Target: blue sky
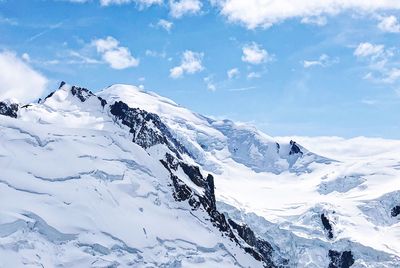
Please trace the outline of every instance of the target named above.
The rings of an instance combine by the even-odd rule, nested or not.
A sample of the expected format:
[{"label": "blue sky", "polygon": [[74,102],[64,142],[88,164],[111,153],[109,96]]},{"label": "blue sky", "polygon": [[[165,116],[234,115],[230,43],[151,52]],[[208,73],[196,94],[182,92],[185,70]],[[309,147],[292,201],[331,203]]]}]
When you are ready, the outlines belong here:
[{"label": "blue sky", "polygon": [[40,97],[55,89],[61,80],[86,87],[95,91],[117,82],[138,85],[172,99],[182,105],[202,114],[252,123],[270,135],[335,136],[351,137],[358,136],[375,136],[400,139],[400,1],[350,0],[345,4],[338,0],[317,1],[271,0],[216,0],[210,1],[188,0],[91,0],[60,1],[52,0],[0,0],[0,97],[15,97],[24,102]]}]

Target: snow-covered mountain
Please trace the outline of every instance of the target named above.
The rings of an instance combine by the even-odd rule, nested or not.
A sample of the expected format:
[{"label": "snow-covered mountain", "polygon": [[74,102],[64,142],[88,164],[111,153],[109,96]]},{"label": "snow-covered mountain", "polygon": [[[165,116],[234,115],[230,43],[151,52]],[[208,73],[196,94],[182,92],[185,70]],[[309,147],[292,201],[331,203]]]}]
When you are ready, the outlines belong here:
[{"label": "snow-covered mountain", "polygon": [[273,267],[400,267],[400,154],[394,149],[373,156],[338,159],[317,155],[292,140],[280,142],[250,126],[226,120],[216,120],[191,112],[170,100],[128,85],[114,85],[95,94],[87,89],[68,85],[63,82],[57,90],[39,102],[22,106],[8,101],[0,101],[0,188],[0,267]]}]

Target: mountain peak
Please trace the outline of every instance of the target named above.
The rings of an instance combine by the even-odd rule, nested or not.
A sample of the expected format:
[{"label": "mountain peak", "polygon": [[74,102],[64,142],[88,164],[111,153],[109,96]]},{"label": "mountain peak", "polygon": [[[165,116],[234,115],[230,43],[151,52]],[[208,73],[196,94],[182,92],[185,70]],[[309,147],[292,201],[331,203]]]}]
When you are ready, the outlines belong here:
[{"label": "mountain peak", "polygon": [[[394,185],[390,179],[397,176],[397,166],[381,180],[370,162],[358,164],[333,162],[309,151],[293,140],[280,142],[251,126],[229,120],[214,120],[195,113],[165,98],[134,86],[117,84],[98,92],[61,82],[59,89],[53,92],[42,102],[11,109],[13,121],[0,116],[1,137],[0,160],[6,167],[0,176],[0,193],[5,199],[0,215],[0,232],[14,249],[20,247],[21,235],[28,235],[31,242],[29,257],[43,248],[54,248],[55,242],[69,257],[72,252],[88,265],[95,263],[128,266],[134,262],[140,265],[146,263],[156,267],[175,266],[177,260],[199,262],[204,266],[275,267],[306,267],[310,262],[319,267],[348,267],[354,263],[372,263],[370,267],[380,267],[383,259],[388,268],[399,259],[389,254],[400,250],[395,232],[376,242],[365,239],[360,230],[367,230],[375,235],[380,226],[393,226],[399,222],[400,194],[393,192],[378,198],[376,193],[370,194],[368,179],[375,185]],[[0,103],[0,114],[9,115],[10,103]],[[172,253],[159,260],[152,257],[168,251]],[[52,267],[66,264],[57,259]],[[19,202],[12,202],[17,195]],[[104,263],[105,258],[113,261]]]}]

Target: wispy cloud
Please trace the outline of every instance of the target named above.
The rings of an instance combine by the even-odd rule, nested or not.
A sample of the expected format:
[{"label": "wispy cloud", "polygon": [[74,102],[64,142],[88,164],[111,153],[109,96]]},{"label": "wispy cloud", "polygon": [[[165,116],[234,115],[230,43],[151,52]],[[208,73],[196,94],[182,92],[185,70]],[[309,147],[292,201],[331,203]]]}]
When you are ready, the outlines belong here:
[{"label": "wispy cloud", "polygon": [[216,91],[217,89],[217,88],[213,80],[213,76],[212,75],[205,77],[203,80],[206,84],[208,90],[212,91]]},{"label": "wispy cloud", "polygon": [[229,70],[228,69],[227,74],[228,78],[231,79],[238,77],[240,74],[240,72],[238,68],[233,68]]},{"label": "wispy cloud", "polygon": [[149,26],[155,28],[159,28],[164,30],[170,33],[172,28],[174,24],[172,21],[169,21],[164,19],[160,19],[155,23],[150,23]]},{"label": "wispy cloud", "polygon": [[323,26],[327,24],[327,18],[324,16],[311,16],[309,17],[304,17],[301,19],[301,23],[306,24],[316,25],[319,26]]},{"label": "wispy cloud", "polygon": [[[103,6],[118,5],[134,3],[140,6],[141,7],[147,7],[153,5],[158,5],[163,3],[163,0],[99,0],[100,4]],[[68,0],[71,2],[80,3],[84,3],[92,1],[90,0]]]},{"label": "wispy cloud", "polygon": [[323,54],[316,60],[304,60],[302,63],[303,67],[305,68],[309,68],[317,66],[324,67],[328,67],[339,62],[339,59],[337,58],[332,58],[329,56],[325,54]]},{"label": "wispy cloud", "polygon": [[250,79],[260,78],[262,75],[260,72],[250,72],[249,74],[248,72],[247,78]]},{"label": "wispy cloud", "polygon": [[69,55],[73,58],[67,61],[67,62],[71,64],[100,64],[103,62],[96,59],[83,55],[80,53],[76,51],[71,51],[70,50]]},{"label": "wispy cloud", "polygon": [[240,92],[247,91],[255,89],[257,89],[257,87],[255,86],[251,86],[249,87],[233,88],[226,89],[226,91],[235,92]]},{"label": "wispy cloud", "polygon": [[4,17],[0,15],[0,24],[6,24],[15,26],[18,25],[18,21],[15,19]]},{"label": "wispy cloud", "polygon": [[154,57],[165,58],[167,57],[167,55],[165,51],[160,52],[152,50],[147,49],[145,52],[145,55],[150,57]]},{"label": "wispy cloud", "polygon": [[157,26],[162,28],[166,30],[168,32],[170,32],[172,27],[173,27],[173,23],[171,21],[163,20],[165,19],[160,19],[157,24]]},{"label": "wispy cloud", "polygon": [[400,59],[398,51],[394,48],[387,48],[382,44],[374,44],[366,42],[364,43],[360,43],[355,50],[354,54],[357,58],[363,62],[367,62],[368,73],[363,78],[369,80],[376,82],[381,82],[385,83],[392,84],[400,80]]},{"label": "wispy cloud", "polygon": [[361,103],[368,105],[371,105],[372,106],[377,104],[377,100],[369,99],[363,99],[362,98]]},{"label": "wispy cloud", "polygon": [[354,55],[358,57],[375,57],[380,56],[385,52],[384,47],[385,49],[385,46],[380,44],[378,45],[373,44],[366,42],[364,43],[360,43],[357,47],[354,52]]},{"label": "wispy cloud", "polygon": [[59,23],[51,25],[49,27],[42,31],[32,36],[25,41],[27,42],[31,42],[46,34],[59,28],[63,25],[64,22],[59,22]]}]

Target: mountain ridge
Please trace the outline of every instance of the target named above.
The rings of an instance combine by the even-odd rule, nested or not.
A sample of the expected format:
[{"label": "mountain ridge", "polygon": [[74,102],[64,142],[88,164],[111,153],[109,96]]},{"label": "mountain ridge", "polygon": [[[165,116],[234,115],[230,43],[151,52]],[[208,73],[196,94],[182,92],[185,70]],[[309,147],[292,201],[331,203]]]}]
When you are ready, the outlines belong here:
[{"label": "mountain ridge", "polygon": [[[159,236],[172,236],[169,229],[152,240],[161,251],[166,240],[175,245],[179,256],[156,259],[150,245],[133,248],[137,241],[124,242],[130,233],[123,234],[124,239],[114,239],[119,231],[105,231],[107,223],[97,233],[87,226],[76,228],[72,222],[66,225],[54,220],[54,215],[62,215],[49,208],[54,214],[41,210],[42,202],[31,200],[37,207],[24,203],[31,211],[21,211],[21,207],[11,208],[5,205],[4,210],[16,215],[11,217],[15,221],[5,220],[0,221],[1,238],[11,240],[21,231],[36,236],[34,241],[46,240],[49,245],[59,242],[66,252],[77,251],[84,260],[92,259],[84,253],[90,249],[96,262],[112,265],[144,266],[147,262],[151,267],[163,264],[172,267],[204,265],[255,267],[262,265],[266,267],[329,267],[348,267],[365,263],[370,267],[383,264],[392,267],[398,260],[397,256],[365,246],[355,238],[342,236],[351,225],[341,223],[350,220],[341,210],[347,205],[346,198],[336,204],[331,201],[337,193],[344,195],[356,189],[363,190],[369,181],[367,174],[352,175],[353,184],[341,191],[331,169],[341,169],[342,163],[313,154],[293,141],[281,145],[256,129],[238,125],[229,120],[218,121],[193,113],[169,100],[130,86],[116,85],[95,93],[83,88],[61,83],[60,88],[38,103],[18,107],[16,119],[0,119],[4,139],[11,145],[2,144],[0,162],[9,169],[2,176],[0,182],[9,200],[13,200],[11,193],[45,196],[62,200],[63,213],[67,213],[74,199],[66,198],[65,193],[47,194],[55,190],[54,183],[80,188],[82,183],[103,191],[96,197],[84,190],[91,199],[74,200],[84,211],[75,210],[77,214],[93,212],[98,220],[103,218],[83,201],[103,203],[104,196],[110,200],[105,211],[127,213],[126,207],[115,201],[127,194],[133,204],[138,203],[137,196],[143,199],[147,209],[138,208],[133,216],[155,206],[164,206],[161,215],[177,213],[202,232],[204,228],[210,232],[209,240],[221,245],[207,253],[201,249],[205,241],[196,235],[185,238],[186,247],[179,247],[181,232],[174,232],[172,241]],[[330,186],[317,186],[331,189],[318,192],[314,201],[303,200],[304,204],[283,203],[285,210],[273,212],[273,203],[278,202],[298,184],[300,193],[313,193],[307,185],[316,181]],[[144,242],[152,232],[159,232],[153,223],[139,221],[134,224],[139,229],[133,233]],[[44,162],[13,164],[15,157],[25,158],[24,151]],[[267,214],[259,209],[265,207],[256,199],[268,192],[268,186],[280,195],[267,196]],[[391,194],[392,201],[381,213],[390,215],[400,198],[399,194]],[[122,249],[126,257],[135,254],[135,261],[129,265],[114,257]],[[78,229],[93,232],[95,239],[84,239]],[[104,239],[104,234],[119,243],[104,245],[97,242]],[[64,162],[76,164],[65,167],[63,162],[51,160],[60,153]],[[197,245],[197,249],[189,254],[186,244]],[[372,202],[367,202],[360,212],[377,205]],[[208,255],[225,252],[220,260]],[[59,150],[67,144],[74,150],[64,152]],[[21,174],[29,184],[15,178],[14,174]],[[46,160],[54,165],[51,170],[45,167]],[[153,213],[153,220],[166,218]],[[388,222],[396,225],[397,215]],[[38,188],[39,183],[44,186],[45,192]],[[19,246],[18,241],[9,245]],[[245,200],[253,202],[249,207]],[[113,215],[123,221],[124,217]],[[346,176],[343,183],[349,184]],[[86,221],[81,218],[78,225]],[[5,250],[1,254],[12,254]],[[268,233],[262,230],[269,227]]]}]

